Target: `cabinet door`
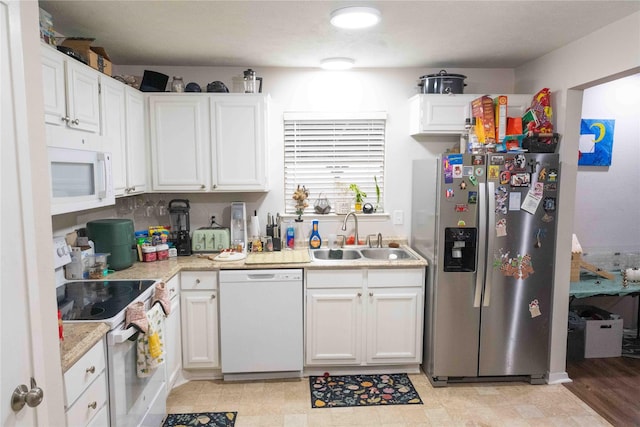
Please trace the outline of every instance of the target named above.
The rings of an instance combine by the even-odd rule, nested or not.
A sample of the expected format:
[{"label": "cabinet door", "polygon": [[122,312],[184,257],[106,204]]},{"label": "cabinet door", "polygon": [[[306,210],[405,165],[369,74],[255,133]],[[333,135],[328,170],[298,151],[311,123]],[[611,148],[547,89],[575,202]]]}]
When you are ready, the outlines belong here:
[{"label": "cabinet door", "polygon": [[307,291],[306,312],[306,365],[359,365],[362,360],[362,289],[314,289]]},{"label": "cabinet door", "polygon": [[182,325],[182,356],[184,369],[197,368],[219,368],[219,349],[217,291],[183,291],[181,295]]},{"label": "cabinet door", "polygon": [[206,175],[209,169],[204,170],[208,154],[209,136],[209,129],[208,98],[204,96],[189,94],[189,96],[178,95],[156,96],[149,96],[150,118],[151,164],[152,176],[152,191],[204,191],[208,188]]},{"label": "cabinet door", "polygon": [[419,363],[421,359],[423,307],[421,288],[396,288],[390,289],[379,288],[368,290],[367,295],[368,304],[366,317],[367,339],[367,364],[394,363]]},{"label": "cabinet door", "polygon": [[126,151],[127,194],[131,194],[142,193],[146,191],[146,185],[147,177],[146,168],[147,160],[146,149],[145,126],[144,97],[143,93],[131,87],[125,87],[125,108],[126,116],[125,120],[126,128]]},{"label": "cabinet door", "polygon": [[212,115],[211,126],[212,143],[211,160],[212,189],[218,191],[263,191],[267,189],[266,166],[266,97],[262,95],[224,95],[211,97],[211,111]]},{"label": "cabinet door", "polygon": [[66,67],[67,95],[67,112],[70,120],[68,124],[72,128],[95,133],[99,133],[100,129],[99,86],[99,72],[98,72],[75,60],[66,60]]},{"label": "cabinet door", "polygon": [[125,189],[127,185],[126,162],[125,105],[125,98],[124,85],[114,79],[106,78],[101,78],[101,130],[103,149],[112,154],[112,172],[115,195],[120,196],[125,194]]},{"label": "cabinet door", "polygon": [[171,300],[171,313],[166,319],[165,326],[166,330],[165,337],[166,341],[165,343],[166,355],[165,359],[167,364],[167,379],[166,383],[168,394],[179,375],[182,365],[182,351],[181,328],[180,320],[181,314],[180,297],[176,297]]},{"label": "cabinet door", "polygon": [[460,134],[464,131],[465,119],[471,117],[470,110],[470,103],[475,95],[453,94],[424,94],[414,96],[411,100],[411,134],[429,133],[436,134]]},{"label": "cabinet door", "polygon": [[60,53],[47,46],[41,45],[42,60],[43,82],[45,123],[56,126],[66,126],[65,74],[64,67],[64,59]]}]

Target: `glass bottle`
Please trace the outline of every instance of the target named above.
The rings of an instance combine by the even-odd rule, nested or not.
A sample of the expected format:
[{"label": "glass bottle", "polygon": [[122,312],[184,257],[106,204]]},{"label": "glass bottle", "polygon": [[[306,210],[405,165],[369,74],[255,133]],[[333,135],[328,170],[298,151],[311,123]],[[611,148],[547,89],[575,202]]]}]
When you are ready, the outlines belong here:
[{"label": "glass bottle", "polygon": [[244,92],[247,93],[257,93],[256,86],[256,74],[254,70],[250,69],[249,69],[245,71],[244,72]]},{"label": "glass bottle", "polygon": [[184,92],[185,87],[184,82],[181,76],[174,76],[171,85],[171,92],[175,92],[179,93]]}]

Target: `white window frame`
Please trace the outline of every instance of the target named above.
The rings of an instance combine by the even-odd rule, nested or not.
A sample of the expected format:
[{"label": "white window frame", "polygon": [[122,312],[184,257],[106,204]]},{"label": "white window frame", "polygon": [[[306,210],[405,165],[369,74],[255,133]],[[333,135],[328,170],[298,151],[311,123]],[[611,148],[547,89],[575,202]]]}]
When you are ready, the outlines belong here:
[{"label": "white window frame", "polygon": [[[349,183],[356,183],[367,196],[363,202],[377,207],[376,213],[383,213],[384,205],[383,201],[384,197],[386,146],[386,112],[359,112],[355,113],[333,112],[285,112],[283,116],[284,136],[284,180],[285,214],[295,214],[295,202],[292,198],[294,191],[298,185],[306,187],[310,193],[304,214],[315,214],[314,203],[321,195],[329,199],[331,206],[331,214],[346,213],[354,209],[354,193],[347,190]],[[374,176],[376,176],[381,193],[379,205],[377,201]],[[327,175],[325,176],[318,162],[327,162]],[[354,165],[351,169],[348,165],[349,161]],[[345,212],[345,202],[349,206]]]}]

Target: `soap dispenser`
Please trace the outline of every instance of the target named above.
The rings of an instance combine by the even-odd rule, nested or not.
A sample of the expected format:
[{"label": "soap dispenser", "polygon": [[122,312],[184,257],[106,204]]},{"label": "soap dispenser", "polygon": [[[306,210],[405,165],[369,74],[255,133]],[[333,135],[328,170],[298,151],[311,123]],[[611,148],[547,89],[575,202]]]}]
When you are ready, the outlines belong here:
[{"label": "soap dispenser", "polygon": [[309,240],[309,245],[311,249],[319,249],[321,246],[322,241],[318,230],[319,223],[317,219],[312,220],[312,229]]}]

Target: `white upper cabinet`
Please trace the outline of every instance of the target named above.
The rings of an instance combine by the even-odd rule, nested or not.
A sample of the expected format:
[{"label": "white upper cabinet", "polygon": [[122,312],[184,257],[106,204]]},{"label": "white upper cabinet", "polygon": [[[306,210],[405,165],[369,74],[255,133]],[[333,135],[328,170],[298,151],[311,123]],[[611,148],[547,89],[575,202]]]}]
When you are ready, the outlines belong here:
[{"label": "white upper cabinet", "polygon": [[[479,94],[419,94],[410,98],[410,135],[426,134],[437,135],[445,135],[450,134],[455,135],[463,133],[465,129],[465,119],[471,118],[471,101],[483,95]],[[521,117],[530,105],[533,94],[505,94],[508,96],[507,111],[508,117]],[[490,94],[491,99],[504,94]]]},{"label": "white upper cabinet", "polygon": [[47,124],[95,133],[100,133],[99,83],[99,73],[74,59],[70,58],[46,45],[41,45],[43,73],[45,120]]},{"label": "white upper cabinet", "polygon": [[261,95],[232,94],[211,97],[211,133],[212,137],[211,162],[212,189],[219,191],[262,191],[267,190],[266,164],[266,116],[267,110],[266,106],[267,98]]},{"label": "white upper cabinet", "polygon": [[102,150],[112,153],[112,169],[115,195],[120,196],[145,192],[146,186],[146,173],[144,96],[140,91],[125,85],[107,76],[101,76],[101,122]]},{"label": "white upper cabinet", "polygon": [[423,94],[413,96],[410,100],[410,119],[411,135],[428,133],[435,134],[459,134],[464,131],[465,119],[471,117],[470,103],[476,97],[475,95],[455,94]]},{"label": "white upper cabinet", "polygon": [[267,191],[266,148],[267,99],[266,95],[230,94],[215,95],[186,93],[182,94],[156,94],[149,97],[152,191],[212,192]]},{"label": "white upper cabinet", "polygon": [[146,131],[144,97],[143,93],[136,89],[131,87],[125,86],[125,115],[126,153],[126,185],[124,189],[124,194],[136,194],[145,192],[147,189],[147,175],[146,166],[147,162],[146,145]]},{"label": "white upper cabinet", "polygon": [[152,191],[206,191],[208,187],[208,181],[205,169],[205,161],[208,155],[209,137],[209,106],[207,97],[183,95],[149,95],[151,155],[151,167]]}]

